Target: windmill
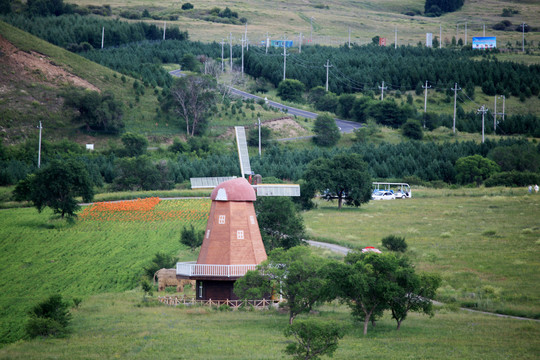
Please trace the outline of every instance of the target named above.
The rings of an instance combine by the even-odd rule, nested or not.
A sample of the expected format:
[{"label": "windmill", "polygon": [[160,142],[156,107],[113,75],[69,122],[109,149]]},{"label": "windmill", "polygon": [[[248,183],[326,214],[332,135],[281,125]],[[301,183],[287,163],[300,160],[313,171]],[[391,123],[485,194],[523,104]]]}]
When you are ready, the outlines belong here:
[{"label": "windmill", "polygon": [[212,203],[202,245],[197,261],[177,263],[176,272],[177,279],[189,279],[196,280],[196,300],[233,300],[238,299],[233,291],[235,281],[244,275],[249,270],[254,270],[256,266],[267,258],[254,209],[254,202],[257,196],[300,196],[300,185],[264,184],[251,185],[243,176],[251,174],[245,131],[244,127],[235,127],[241,173],[241,177],[191,178],[192,188],[214,188],[211,195]]}]

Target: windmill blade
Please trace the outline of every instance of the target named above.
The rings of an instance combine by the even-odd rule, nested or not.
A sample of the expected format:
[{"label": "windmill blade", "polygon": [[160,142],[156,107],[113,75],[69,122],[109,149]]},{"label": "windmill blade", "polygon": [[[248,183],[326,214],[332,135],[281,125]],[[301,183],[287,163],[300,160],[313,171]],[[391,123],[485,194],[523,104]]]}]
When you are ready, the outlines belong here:
[{"label": "windmill blade", "polygon": [[236,176],[231,176],[233,177],[204,177],[190,178],[191,188],[194,189],[210,189],[214,188],[221,183],[232,179],[236,178]]},{"label": "windmill blade", "polygon": [[256,196],[290,196],[288,197],[295,196],[300,196],[300,186],[297,184],[262,184],[258,185],[253,185],[256,191]]},{"label": "windmill blade", "polygon": [[238,150],[241,172],[242,176],[247,175],[251,175],[252,173],[250,164],[246,138],[245,129],[243,126],[235,126],[235,130]]}]

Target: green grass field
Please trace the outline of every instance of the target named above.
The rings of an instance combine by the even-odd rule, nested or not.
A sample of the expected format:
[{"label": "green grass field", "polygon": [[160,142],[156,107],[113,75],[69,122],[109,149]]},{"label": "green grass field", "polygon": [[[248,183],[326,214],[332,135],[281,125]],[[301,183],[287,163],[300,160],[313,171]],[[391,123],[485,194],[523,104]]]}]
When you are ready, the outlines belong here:
[{"label": "green grass field", "polygon": [[[387,314],[365,338],[351,321],[346,308],[336,304],[324,306],[317,316],[338,318],[350,331],[341,343],[335,358],[453,358],[458,359],[535,358],[539,348],[540,323],[530,320],[512,320],[454,310],[459,305],[537,318],[540,313],[538,283],[540,232],[538,222],[540,195],[527,195],[525,189],[413,189],[413,199],[369,203],[359,208],[345,208],[338,212],[336,204],[320,202],[317,209],[303,213],[310,238],[334,242],[353,247],[380,246],[380,239],[389,234],[405,235],[409,248],[408,252],[419,270],[441,273],[444,281],[437,298],[450,304],[439,309],[434,318],[411,314],[398,333],[394,331],[394,323]],[[192,260],[198,256],[179,243],[180,232],[188,220],[176,218],[148,221],[123,221],[119,217],[101,221],[78,220],[73,225],[50,219],[50,211],[39,214],[32,208],[0,210],[0,290],[4,294],[0,299],[0,327],[4,343],[20,338],[28,309],[50,294],[60,292],[66,298],[83,297],[81,308],[73,310],[73,333],[68,338],[25,341],[2,347],[0,358],[40,358],[45,352],[52,358],[208,358],[210,354],[221,353],[215,358],[281,358],[287,340],[281,335],[288,316],[270,312],[219,312],[206,308],[141,307],[142,292],[135,290],[143,268],[158,251],[179,255],[182,260]],[[155,207],[156,214],[193,209],[204,210],[209,200],[164,200]],[[205,226],[205,219],[194,222],[199,229]]]}]

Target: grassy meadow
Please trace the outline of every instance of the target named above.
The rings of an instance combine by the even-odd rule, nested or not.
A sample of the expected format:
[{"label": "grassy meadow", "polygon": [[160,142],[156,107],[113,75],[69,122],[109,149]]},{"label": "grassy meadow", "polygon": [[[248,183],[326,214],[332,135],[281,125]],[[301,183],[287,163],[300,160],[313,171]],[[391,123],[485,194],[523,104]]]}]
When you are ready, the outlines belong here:
[{"label": "grassy meadow", "polygon": [[409,247],[408,253],[417,265],[418,269],[442,274],[443,285],[438,294],[438,299],[447,302],[457,302],[461,305],[509,314],[540,318],[540,291],[538,287],[540,280],[540,262],[538,258],[540,243],[540,195],[528,195],[526,189],[512,189],[500,188],[448,190],[420,189],[413,189],[413,199],[391,201],[372,201],[359,208],[344,208],[338,212],[336,203],[319,202],[319,208],[303,215],[310,239],[332,242],[351,247],[380,246],[383,237],[393,234],[405,237]]},{"label": "grassy meadow", "polygon": [[[143,269],[157,251],[178,255],[181,260],[194,260],[197,254],[179,243],[181,229],[190,220],[180,212],[197,214],[193,221],[197,228],[204,228],[209,199],[161,201],[152,211],[151,217],[133,212],[90,219],[81,213],[78,220],[71,224],[52,219],[50,211],[39,214],[32,208],[0,210],[0,290],[4,294],[0,299],[1,358],[42,358],[45,352],[49,358],[176,358],[265,359],[282,358],[287,341],[282,332],[288,318],[277,311],[230,312],[207,308],[170,308],[155,303],[156,292],[149,302],[143,302],[143,293],[136,288]],[[481,309],[538,318],[540,313],[538,283],[540,232],[538,222],[540,195],[528,195],[525,189],[413,189],[413,199],[373,202],[358,208],[345,208],[338,212],[336,203],[319,202],[317,209],[303,213],[310,239],[334,242],[353,247],[380,246],[380,239],[389,234],[404,235],[409,245],[408,253],[420,270],[440,273],[444,281],[437,298],[449,304],[438,308],[435,318],[411,314],[397,333],[395,323],[388,314],[363,338],[360,326],[351,321],[346,307],[338,304],[325,305],[312,315],[339,320],[349,331],[335,355],[337,359],[363,358],[490,359],[507,358],[534,359],[539,351],[540,322],[532,320],[515,320],[457,310],[458,304]],[[72,333],[67,339],[39,339],[6,345],[22,335],[28,309],[46,296],[59,292],[66,298],[80,297],[84,300],[79,308],[73,310]]]}]

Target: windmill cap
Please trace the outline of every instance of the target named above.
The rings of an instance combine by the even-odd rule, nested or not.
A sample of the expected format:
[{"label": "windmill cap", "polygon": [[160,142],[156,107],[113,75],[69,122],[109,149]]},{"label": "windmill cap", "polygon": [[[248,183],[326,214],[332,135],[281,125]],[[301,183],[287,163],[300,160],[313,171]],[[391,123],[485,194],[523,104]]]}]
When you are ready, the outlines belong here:
[{"label": "windmill cap", "polygon": [[256,196],[255,191],[246,179],[242,177],[242,178],[231,179],[220,184],[212,191],[211,198],[212,201],[256,201]]}]

